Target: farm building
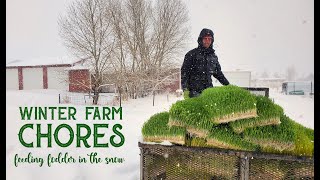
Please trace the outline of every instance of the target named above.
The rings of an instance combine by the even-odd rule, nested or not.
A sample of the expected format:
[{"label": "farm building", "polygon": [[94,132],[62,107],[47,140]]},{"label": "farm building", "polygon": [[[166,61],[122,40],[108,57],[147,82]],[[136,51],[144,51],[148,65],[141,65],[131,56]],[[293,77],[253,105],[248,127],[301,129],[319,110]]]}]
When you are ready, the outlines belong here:
[{"label": "farm building", "polygon": [[22,60],[13,60],[6,64],[6,89],[15,90],[45,89],[51,89],[66,90],[72,92],[84,92],[89,90],[90,84],[90,76],[89,69],[84,66],[85,59],[79,59],[68,57],[61,58],[53,58]]}]

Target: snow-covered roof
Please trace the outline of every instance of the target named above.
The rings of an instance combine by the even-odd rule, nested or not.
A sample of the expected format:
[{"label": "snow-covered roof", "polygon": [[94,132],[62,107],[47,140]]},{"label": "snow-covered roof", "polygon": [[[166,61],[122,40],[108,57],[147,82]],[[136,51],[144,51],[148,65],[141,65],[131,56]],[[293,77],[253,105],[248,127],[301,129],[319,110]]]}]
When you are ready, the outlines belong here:
[{"label": "snow-covered roof", "polygon": [[8,62],[6,65],[6,67],[10,67],[25,66],[39,66],[58,65],[71,65],[77,62],[81,61],[81,59],[79,58],[74,57],[70,56],[64,56],[62,57],[42,57],[30,59],[26,59],[22,60],[16,59],[7,60]]},{"label": "snow-covered roof", "polygon": [[65,68],[65,70],[69,70],[67,71],[72,70],[86,70],[90,68],[88,66],[80,65],[82,64],[77,64],[77,65],[70,67]]}]

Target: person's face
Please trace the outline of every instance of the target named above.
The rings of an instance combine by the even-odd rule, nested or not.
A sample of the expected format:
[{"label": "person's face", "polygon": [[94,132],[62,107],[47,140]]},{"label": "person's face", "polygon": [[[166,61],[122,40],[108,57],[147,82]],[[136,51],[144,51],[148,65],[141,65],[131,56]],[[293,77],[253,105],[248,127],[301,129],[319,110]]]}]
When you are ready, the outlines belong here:
[{"label": "person's face", "polygon": [[212,37],[210,36],[206,36],[204,37],[203,37],[202,41],[203,45],[205,48],[209,48],[210,44],[211,46],[212,41]]}]

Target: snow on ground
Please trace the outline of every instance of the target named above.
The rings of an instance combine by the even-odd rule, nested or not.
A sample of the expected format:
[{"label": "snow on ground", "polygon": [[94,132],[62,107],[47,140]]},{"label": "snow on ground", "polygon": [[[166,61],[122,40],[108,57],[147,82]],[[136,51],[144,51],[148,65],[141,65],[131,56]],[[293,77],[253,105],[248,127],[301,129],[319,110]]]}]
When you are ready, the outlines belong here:
[{"label": "snow on ground", "polygon": [[[183,98],[172,95],[156,95],[155,100],[155,106],[152,106],[152,97],[128,100],[122,103],[123,111],[123,119],[121,123],[123,127],[121,131],[125,137],[125,141],[124,145],[118,148],[112,147],[109,143],[109,148],[87,148],[83,147],[79,148],[75,148],[75,140],[69,148],[62,148],[57,146],[53,140],[53,148],[40,147],[42,148],[26,148],[22,146],[18,139],[17,135],[21,127],[25,122],[20,121],[19,106],[67,106],[58,104],[58,95],[62,91],[52,90],[24,90],[22,91],[6,91],[7,103],[6,110],[7,114],[6,121],[6,134],[6,151],[7,179],[32,180],[42,179],[51,180],[82,180],[101,179],[138,180],[140,177],[140,160],[138,142],[142,140],[141,131],[141,127],[146,120],[155,113],[169,110],[171,104]],[[121,164],[81,164],[77,163],[73,164],[55,164],[51,167],[44,166],[40,168],[38,164],[21,164],[17,167],[14,166],[14,157],[16,153],[20,156],[26,156],[30,152],[35,156],[47,157],[45,156],[50,153],[55,156],[60,152],[67,152],[74,157],[83,156],[92,152],[97,152],[102,157],[113,157],[115,156],[124,158],[125,162]],[[293,119],[307,127],[314,128],[314,111],[313,107],[314,101],[313,97],[307,96],[295,96],[284,95],[271,90],[270,97],[278,104],[284,108],[286,114]],[[75,122],[63,122],[67,123],[75,129],[76,123],[80,123],[84,122],[80,117],[84,117],[84,110],[85,106],[77,105],[69,105],[77,108],[77,116],[78,120]],[[35,141],[35,131],[30,130],[25,137],[26,141]],[[62,130],[60,136],[62,142],[66,142],[69,133]],[[50,122],[54,128],[62,122],[55,120]],[[46,121],[33,121],[30,123],[41,123],[44,128],[47,123]],[[110,127],[119,120],[108,122]],[[84,121],[92,127],[93,121]],[[93,140],[91,136],[88,141],[92,146]],[[46,144],[46,140],[41,142]],[[109,137],[107,132],[106,137]]]},{"label": "snow on ground", "polygon": [[[75,142],[69,148],[63,148],[59,147],[53,142],[52,148],[26,148],[22,146],[18,139],[17,135],[21,126],[26,122],[21,122],[18,106],[67,106],[58,104],[58,95],[62,91],[48,90],[25,90],[21,91],[7,91],[7,103],[6,110],[7,114],[6,121],[7,137],[6,151],[7,179],[34,180],[40,179],[53,180],[68,180],[115,179],[137,180],[140,179],[140,160],[138,142],[142,140],[141,132],[141,128],[144,122],[152,115],[158,112],[169,110],[170,105],[179,99],[173,95],[157,95],[155,98],[155,106],[152,106],[153,97],[149,97],[127,101],[122,103],[123,111],[123,119],[121,123],[123,127],[121,131],[125,137],[125,141],[124,145],[118,148],[113,147],[109,144],[109,148],[75,148]],[[74,157],[83,156],[92,152],[97,152],[100,156],[115,157],[113,156],[122,157],[126,160],[123,164],[78,164],[66,164],[54,165],[51,167],[44,166],[40,168],[37,164],[22,164],[16,168],[13,164],[15,153],[25,157],[30,152],[35,156],[46,157],[47,154],[57,155],[60,152],[67,152]],[[84,117],[84,106],[76,105],[69,105],[77,108],[77,122],[66,122],[75,129],[75,124],[83,122],[79,117]],[[30,129],[26,137],[27,142],[35,141],[35,134]],[[66,142],[69,136],[67,132],[61,131],[60,137],[62,142]],[[30,123],[40,123],[45,127],[46,121],[34,121]],[[55,120],[51,122],[55,128],[60,122]],[[118,121],[109,122],[110,127]],[[92,125],[92,121],[86,121],[86,123]],[[93,143],[92,137],[87,141]],[[47,141],[42,141],[45,145]]]},{"label": "snow on ground", "polygon": [[305,94],[306,95],[288,95],[282,94],[278,91],[273,89],[270,89],[269,93],[269,97],[274,100],[275,103],[279,105],[283,108],[286,115],[297,122],[307,127],[314,129],[314,96]]}]

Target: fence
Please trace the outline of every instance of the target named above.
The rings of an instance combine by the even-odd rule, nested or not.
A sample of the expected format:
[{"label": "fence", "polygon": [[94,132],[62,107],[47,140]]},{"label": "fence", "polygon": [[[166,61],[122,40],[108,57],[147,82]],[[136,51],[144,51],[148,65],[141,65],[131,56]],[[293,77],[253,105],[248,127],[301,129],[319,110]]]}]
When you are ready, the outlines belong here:
[{"label": "fence", "polygon": [[170,146],[157,144],[144,144],[139,142],[140,154],[140,180],[182,180],[180,179],[188,180],[212,180],[217,179],[221,180],[226,179],[254,180],[259,179],[273,180],[282,179],[314,179],[314,161],[313,157],[305,157],[253,152],[229,150],[216,148],[190,147],[175,145]]},{"label": "fence", "polygon": [[[94,95],[93,94],[83,93],[77,93],[65,92],[67,93],[63,93],[59,94],[59,104],[65,104],[84,105],[93,105],[93,99]],[[118,96],[114,93],[100,93],[99,96],[98,103],[96,104],[101,105],[114,105],[112,106],[119,105],[119,103]]]}]

